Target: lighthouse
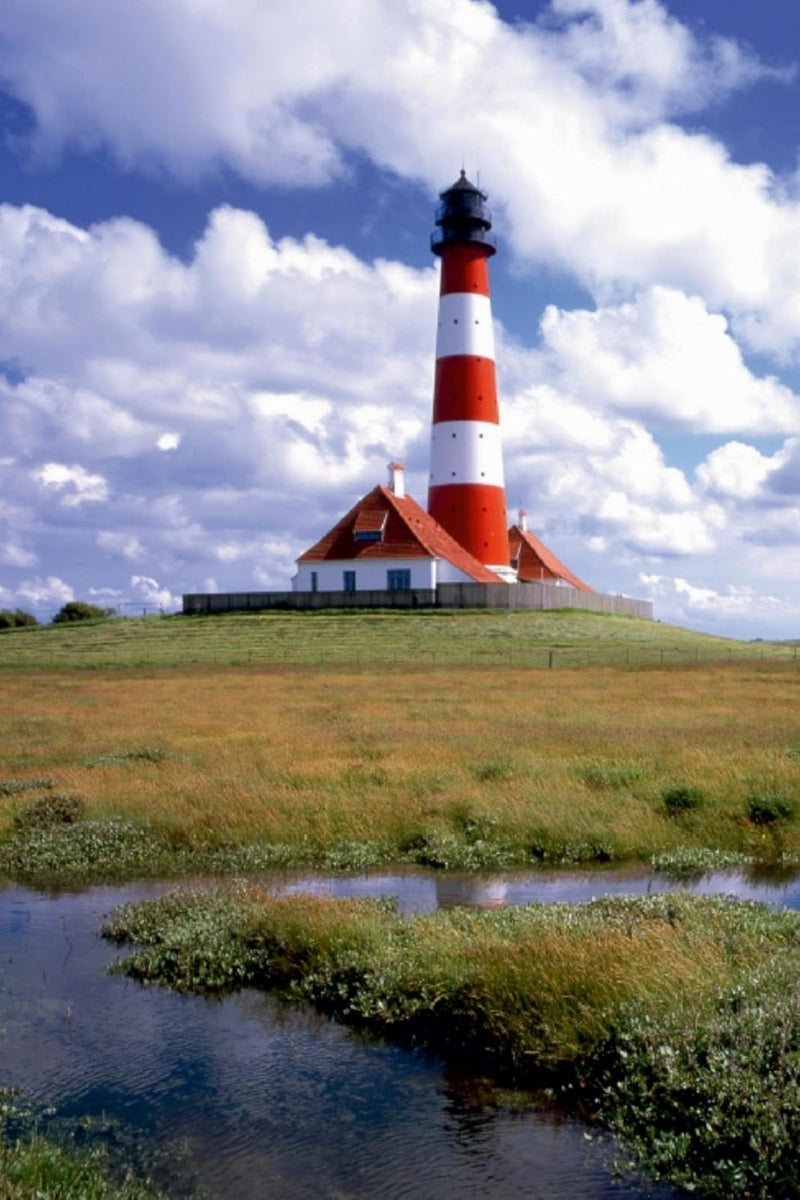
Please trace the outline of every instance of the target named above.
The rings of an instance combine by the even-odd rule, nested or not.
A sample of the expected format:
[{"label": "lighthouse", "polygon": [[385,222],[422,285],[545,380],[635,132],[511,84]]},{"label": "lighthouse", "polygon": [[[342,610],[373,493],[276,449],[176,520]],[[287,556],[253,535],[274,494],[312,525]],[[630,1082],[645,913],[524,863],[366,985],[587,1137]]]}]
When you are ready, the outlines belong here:
[{"label": "lighthouse", "polygon": [[441,194],[430,248],[441,260],[441,271],[431,443],[428,513],[477,560],[508,582],[517,577],[510,565],[502,452],[497,397],[488,263],[496,248],[486,194],[469,181],[463,169],[459,179]]},{"label": "lighthouse", "polygon": [[461,172],[459,179],[441,194],[430,248],[441,260],[441,270],[427,513],[407,491],[401,462],[391,459],[388,486],[379,484],[360,498],[316,543],[298,557],[292,592],[302,598],[293,606],[384,605],[414,608],[421,605],[548,607],[553,597],[544,595],[544,584],[565,589],[557,595],[558,606],[593,608],[586,595],[579,605],[570,602],[572,594],[593,592],[530,531],[523,512],[517,525],[507,528],[505,488],[495,372],[494,345],[489,283],[489,259],[496,253],[486,195]]}]

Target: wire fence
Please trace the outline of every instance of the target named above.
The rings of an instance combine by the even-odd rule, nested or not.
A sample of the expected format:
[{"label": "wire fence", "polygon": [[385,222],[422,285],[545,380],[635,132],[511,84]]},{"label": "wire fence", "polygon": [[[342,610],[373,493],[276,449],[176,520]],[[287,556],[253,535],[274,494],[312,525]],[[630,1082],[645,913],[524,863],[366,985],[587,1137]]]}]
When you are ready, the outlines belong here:
[{"label": "wire fence", "polygon": [[798,664],[798,645],[678,646],[626,645],[525,645],[468,647],[457,644],[435,648],[403,645],[314,645],[313,640],[283,644],[255,640],[222,642],[195,638],[176,641],[144,640],[138,647],[127,638],[125,644],[99,641],[71,641],[51,646],[11,647],[0,643],[0,669],[18,670],[179,668],[197,666],[232,667],[335,667],[343,669],[369,667],[478,667],[541,670],[589,667],[649,667],[707,665],[729,663]]}]

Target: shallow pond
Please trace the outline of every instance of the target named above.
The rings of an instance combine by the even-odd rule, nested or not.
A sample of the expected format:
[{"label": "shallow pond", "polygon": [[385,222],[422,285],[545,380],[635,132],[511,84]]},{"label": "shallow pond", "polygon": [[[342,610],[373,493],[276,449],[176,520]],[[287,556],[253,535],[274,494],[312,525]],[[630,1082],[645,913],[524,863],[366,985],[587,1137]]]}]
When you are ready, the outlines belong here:
[{"label": "shallow pond", "polygon": [[[495,1092],[483,1082],[447,1071],[437,1059],[360,1037],[304,1009],[286,1008],[269,996],[248,990],[221,1001],[179,996],[105,974],[117,951],[96,934],[104,915],[117,904],[170,891],[174,884],[139,884],[49,896],[16,886],[0,891],[0,1085],[20,1087],[31,1101],[53,1100],[63,1117],[102,1116],[111,1136],[155,1175],[171,1196],[348,1200],[464,1197],[611,1200],[618,1197],[672,1197],[674,1192],[632,1179],[615,1180],[613,1142],[587,1140],[588,1129],[578,1120],[530,1106],[531,1096]],[[334,895],[395,895],[406,913],[460,903],[491,905],[538,900],[579,900],[610,892],[641,892],[675,885],[646,872],[619,870],[540,871],[479,880],[416,872],[330,878],[307,875],[274,877],[276,889],[309,889]],[[704,878],[697,890],[717,890],[800,908],[800,882],[731,873]]]},{"label": "shallow pond", "polygon": [[531,871],[512,871],[487,875],[463,875],[412,869],[352,876],[329,876],[312,873],[275,876],[275,887],[282,891],[302,891],[339,898],[392,896],[396,898],[401,911],[409,915],[462,905],[487,908],[536,902],[584,902],[601,895],[637,895],[684,889],[700,894],[729,894],[739,899],[756,900],[776,907],[800,909],[800,870],[796,867],[784,871],[766,868],[755,868],[718,871],[690,880],[679,880],[638,865],[576,868],[541,868]]}]

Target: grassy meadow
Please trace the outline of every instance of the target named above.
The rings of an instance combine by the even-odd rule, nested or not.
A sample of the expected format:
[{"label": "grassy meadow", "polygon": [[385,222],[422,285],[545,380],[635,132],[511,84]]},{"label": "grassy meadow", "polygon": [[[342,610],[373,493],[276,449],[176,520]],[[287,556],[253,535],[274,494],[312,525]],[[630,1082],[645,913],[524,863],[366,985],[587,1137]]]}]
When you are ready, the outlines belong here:
[{"label": "grassy meadow", "polygon": [[389,663],[425,665],[516,665],[527,668],[598,665],[662,664],[741,659],[797,659],[797,646],[739,642],[642,619],[570,611],[516,612],[481,610],[404,612],[326,611],[321,612],[230,614],[208,617],[150,617],[0,630],[0,668],[35,669],[65,668],[275,664],[338,665]]},{"label": "grassy meadow", "polygon": [[[122,876],[196,865],[198,854],[223,869],[307,862],[333,867],[360,867],[401,859],[445,867],[478,868],[541,860],[575,862],[711,852],[773,862],[800,852],[800,665],[786,646],[783,659],[761,658],[762,647],[728,643],[649,622],[573,614],[470,614],[454,615],[289,615],[107,623],[64,631],[64,647],[86,640],[88,665],[96,637],[139,637],[138,663],[173,633],[178,645],[188,629],[202,647],[180,665],[73,668],[12,668],[0,674],[6,720],[0,728],[0,867],[11,873],[63,876],[101,875],[113,858]],[[652,665],[597,665],[539,670],[504,661],[488,664],[448,663],[481,638],[491,643],[493,634],[572,649],[576,655],[646,648]],[[321,663],[238,664],[242,640],[261,622],[272,631],[289,623],[293,645],[313,630]],[[399,636],[424,640],[428,626],[437,626],[439,662],[433,666],[397,648]],[[359,631],[362,664],[333,662],[342,624]],[[55,632],[14,629],[0,638],[0,658],[9,641],[47,649]],[[680,642],[684,660],[662,665],[659,655]],[[64,795],[76,802],[68,813],[58,802]],[[398,661],[380,660],[392,644]]]}]

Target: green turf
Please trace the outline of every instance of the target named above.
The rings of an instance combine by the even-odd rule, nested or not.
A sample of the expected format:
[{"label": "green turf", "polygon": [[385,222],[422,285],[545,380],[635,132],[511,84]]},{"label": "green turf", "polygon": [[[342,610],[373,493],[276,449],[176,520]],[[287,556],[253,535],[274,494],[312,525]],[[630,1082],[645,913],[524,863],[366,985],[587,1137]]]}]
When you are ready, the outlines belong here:
[{"label": "green turf", "polygon": [[425,613],[367,612],[268,613],[186,617],[117,618],[105,621],[0,631],[0,668],[176,666],[190,663],[241,665],[249,663],[346,664],[389,662],[429,664],[506,664],[535,667],[677,663],[747,658],[791,658],[797,656],[797,646],[735,641],[642,619],[567,611],[517,612],[479,611],[441,611]]}]

